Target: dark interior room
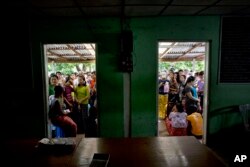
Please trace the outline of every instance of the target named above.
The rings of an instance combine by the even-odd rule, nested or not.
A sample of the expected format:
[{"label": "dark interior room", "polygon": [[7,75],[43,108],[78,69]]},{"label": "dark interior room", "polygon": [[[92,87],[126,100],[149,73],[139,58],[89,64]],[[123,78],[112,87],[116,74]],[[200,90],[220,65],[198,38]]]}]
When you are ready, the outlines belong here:
[{"label": "dark interior room", "polygon": [[[207,166],[248,166],[250,155],[249,148],[250,76],[250,0],[157,0],[153,1],[145,0],[29,0],[9,0],[2,3],[2,26],[3,38],[2,71],[5,76],[10,75],[9,79],[3,79],[2,116],[3,120],[1,125],[3,158],[9,166],[23,165],[28,166],[91,166],[94,153],[104,153],[110,156],[103,156],[108,163],[101,166],[158,166],[188,166],[192,167]],[[95,63],[97,83],[98,137],[85,137],[79,134],[76,138],[76,148],[70,153],[65,155],[43,154],[37,153],[35,146],[40,139],[49,137],[48,120],[47,73],[44,46],[56,44],[73,44],[77,43],[95,43]],[[204,121],[204,134],[201,142],[192,136],[174,136],[158,137],[158,60],[158,44],[165,41],[178,43],[185,42],[206,42],[206,56],[204,60],[206,65],[206,91]]]}]

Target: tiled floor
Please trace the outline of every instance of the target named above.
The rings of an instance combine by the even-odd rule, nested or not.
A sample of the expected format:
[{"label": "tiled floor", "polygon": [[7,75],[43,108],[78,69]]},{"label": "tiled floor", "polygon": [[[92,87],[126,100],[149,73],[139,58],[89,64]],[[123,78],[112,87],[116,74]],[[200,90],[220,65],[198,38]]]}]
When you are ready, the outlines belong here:
[{"label": "tiled floor", "polygon": [[161,137],[165,136],[169,136],[168,131],[167,133],[166,127],[165,120],[161,119],[158,119],[158,136],[162,136]]}]

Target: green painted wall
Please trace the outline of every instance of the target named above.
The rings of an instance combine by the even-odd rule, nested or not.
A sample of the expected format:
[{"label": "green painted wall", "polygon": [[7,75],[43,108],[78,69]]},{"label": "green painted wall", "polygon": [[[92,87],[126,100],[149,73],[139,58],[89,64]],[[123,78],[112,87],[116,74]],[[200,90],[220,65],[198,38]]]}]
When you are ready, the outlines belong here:
[{"label": "green painted wall", "polygon": [[[211,43],[211,53],[210,57],[211,65],[215,70],[218,63],[219,33],[220,17],[172,17],[151,18],[139,19],[133,19],[131,22],[131,26],[134,32],[135,40],[135,60],[136,64],[133,71],[132,75],[132,130],[133,136],[154,136],[157,132],[155,126],[157,125],[156,102],[156,80],[158,73],[158,62],[157,58],[158,46],[158,42],[163,40],[176,41],[206,41]],[[211,78],[217,78],[217,71],[209,74]],[[213,84],[213,79],[211,79],[209,84]]]},{"label": "green painted wall", "polygon": [[[157,134],[157,93],[156,82],[158,65],[157,54],[157,46],[158,42],[163,40],[178,41],[206,41],[210,43],[209,68],[209,77],[208,122],[208,134],[217,133],[223,128],[232,126],[241,122],[240,114],[235,110],[235,106],[244,103],[249,103],[250,95],[250,88],[249,84],[218,84],[220,31],[220,17],[216,16],[203,16],[199,17],[189,16],[173,16],[171,17],[138,18],[130,19],[130,28],[132,29],[134,37],[134,49],[133,54],[134,66],[134,70],[131,74],[131,137],[154,136]],[[40,21],[34,22],[31,27],[32,33],[32,59],[34,90],[39,95],[37,104],[39,107],[38,115],[35,120],[46,119],[43,113],[43,98],[41,98],[43,94],[43,73],[42,68],[43,60],[41,57],[41,47],[43,43],[84,42],[93,42],[97,43],[97,79],[98,101],[98,109],[100,116],[100,135],[103,137],[124,137],[123,98],[123,73],[119,71],[118,66],[120,44],[119,43],[120,21],[116,18],[107,18],[105,19],[74,20]],[[233,106],[233,109],[228,112],[221,114],[220,109]],[[37,128],[43,130],[43,126],[36,124]]]},{"label": "green painted wall", "polygon": [[250,84],[226,84],[218,83],[220,46],[220,17],[215,16],[193,17],[195,16],[185,17],[174,16],[172,17],[150,18],[144,18],[133,19],[131,22],[131,27],[134,33],[134,43],[135,47],[134,54],[134,60],[135,64],[133,73],[132,74],[132,136],[152,136],[156,134],[157,119],[156,108],[156,90],[151,88],[156,88],[157,68],[157,43],[162,40],[179,41],[204,41],[209,42],[210,48],[209,62],[208,99],[208,113],[207,128],[208,136],[217,133],[224,129],[231,128],[238,125],[243,126],[242,118],[238,110],[238,105],[248,103],[250,103]]},{"label": "green painted wall", "polygon": [[[41,21],[35,22],[32,26],[32,43],[33,69],[34,85],[38,86],[37,90],[39,95],[43,94],[44,97],[43,88],[44,81],[42,67],[44,62],[43,61],[41,49],[43,44],[50,43],[75,43],[80,42],[84,43],[93,42],[97,44],[97,58],[96,62],[97,78],[98,102],[98,110],[100,117],[100,135],[105,137],[106,136],[118,137],[123,136],[124,132],[123,125],[123,74],[118,70],[119,50],[119,31],[120,33],[119,19],[111,18],[110,19],[82,20],[61,20]],[[41,95],[38,106],[40,110],[39,109],[40,118],[43,117],[44,121],[48,118],[43,114],[43,100]]]}]

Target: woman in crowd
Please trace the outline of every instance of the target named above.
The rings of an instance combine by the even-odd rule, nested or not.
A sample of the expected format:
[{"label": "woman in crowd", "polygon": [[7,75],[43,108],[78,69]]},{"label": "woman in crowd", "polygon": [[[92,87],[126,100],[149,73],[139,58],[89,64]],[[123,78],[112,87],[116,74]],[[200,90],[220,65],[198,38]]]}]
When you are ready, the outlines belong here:
[{"label": "woman in crowd", "polygon": [[183,93],[185,97],[185,109],[188,115],[190,115],[192,113],[197,111],[199,107],[200,103],[200,99],[198,97],[196,88],[194,86],[195,82],[195,78],[194,76],[190,76],[190,78],[189,76],[186,82],[185,87],[183,91]]},{"label": "woman in crowd", "polygon": [[69,110],[66,110],[65,107],[63,94],[64,90],[63,87],[58,85],[59,86],[55,86],[54,90],[55,92],[54,99],[52,99],[50,106],[49,115],[50,121],[51,121],[53,125],[61,127],[65,135],[65,137],[75,137],[77,133],[77,126],[75,122],[68,116],[67,115],[69,112]]},{"label": "woman in crowd", "polygon": [[179,101],[179,86],[177,80],[177,76],[172,68],[169,72],[169,87],[168,98],[167,113],[166,112],[167,117],[169,116],[170,112],[171,112],[173,107],[175,104],[175,103]]},{"label": "woman in crowd", "polygon": [[85,133],[86,131],[87,125],[88,111],[88,107],[90,95],[90,91],[88,86],[87,85],[85,78],[83,75],[79,75],[78,78],[78,84],[75,88],[75,101],[77,106],[78,112],[79,112],[81,116],[79,124],[79,132],[81,133]]}]

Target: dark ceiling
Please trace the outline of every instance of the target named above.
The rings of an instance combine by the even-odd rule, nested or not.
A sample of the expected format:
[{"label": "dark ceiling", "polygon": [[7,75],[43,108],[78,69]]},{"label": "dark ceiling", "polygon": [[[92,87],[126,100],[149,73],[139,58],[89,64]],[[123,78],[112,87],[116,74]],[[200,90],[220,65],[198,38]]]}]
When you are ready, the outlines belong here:
[{"label": "dark ceiling", "polygon": [[193,16],[208,15],[244,15],[242,16],[250,15],[250,0],[25,0],[8,0],[8,13],[18,13],[12,10],[21,10],[30,16],[35,17],[103,17],[123,17],[121,16],[130,17],[166,16],[177,15],[189,15]]},{"label": "dark ceiling", "polygon": [[[206,15],[235,16],[250,16],[250,0],[8,0],[7,6],[3,6],[3,10],[6,10],[5,14],[13,17],[11,20],[18,19],[22,19],[22,15],[29,16],[31,18],[79,18],[108,17],[118,17],[122,18],[143,17],[174,16],[202,16]],[[174,43],[167,45],[163,43],[159,51],[159,57],[162,61],[166,61],[166,59],[171,58],[171,61],[184,60],[193,60],[194,57],[200,60],[204,59],[205,54],[203,45],[192,43],[188,44]],[[77,57],[84,60],[92,60],[94,55],[93,53],[90,58],[88,53],[85,55],[79,50],[70,47],[64,51],[60,49],[58,51],[50,50],[51,58],[54,58],[53,61],[63,57],[63,61],[67,60],[68,54],[73,54],[69,57],[74,57],[74,61]],[[8,23],[8,29],[15,31],[17,30],[12,27],[15,27],[15,23],[13,21],[12,26]],[[86,57],[81,58],[82,55]]]}]

